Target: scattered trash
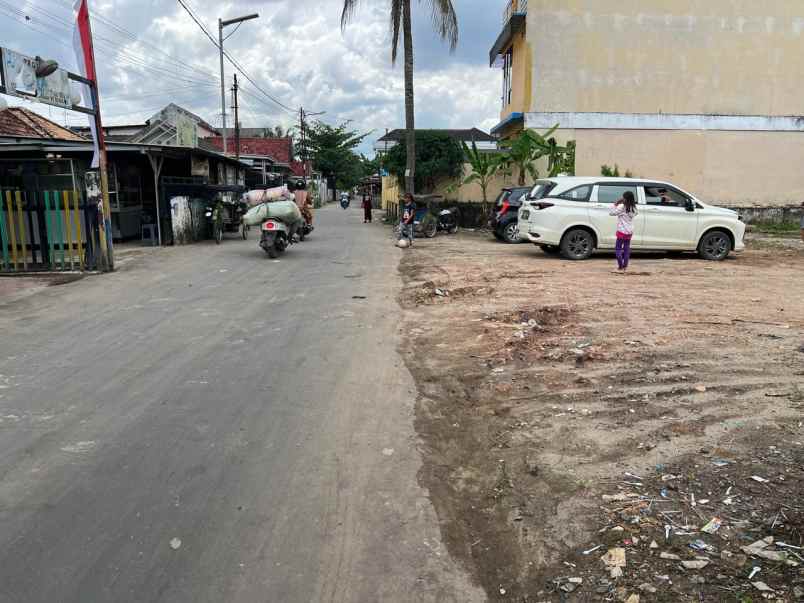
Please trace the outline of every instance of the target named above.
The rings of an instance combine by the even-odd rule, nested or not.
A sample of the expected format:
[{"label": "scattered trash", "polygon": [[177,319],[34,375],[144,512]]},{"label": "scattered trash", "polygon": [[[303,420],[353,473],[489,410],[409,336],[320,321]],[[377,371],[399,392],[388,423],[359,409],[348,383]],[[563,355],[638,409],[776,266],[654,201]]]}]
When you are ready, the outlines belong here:
[{"label": "scattered trash", "polygon": [[701,531],[706,533],[713,534],[719,530],[722,525],[722,519],[715,517],[710,520],[701,530]]},{"label": "scattered trash", "polygon": [[394,453],[394,449],[392,448],[385,448],[382,450],[382,454],[385,456],[392,456]]},{"label": "scattered trash", "polygon": [[712,464],[716,466],[717,467],[724,467],[730,464],[730,462],[726,460],[721,459],[717,459],[712,461]]},{"label": "scattered trash", "polygon": [[506,594],[506,590],[503,588],[499,588],[499,591],[500,595],[504,595]]},{"label": "scattered trash", "polygon": [[640,598],[638,594],[632,594],[626,599],[625,603],[640,603]]},{"label": "scattered trash", "polygon": [[768,483],[770,480],[763,478],[759,476],[754,475],[750,477],[750,479],[759,483]]},{"label": "scattered trash", "polygon": [[757,582],[753,582],[752,584],[755,588],[761,592],[775,592],[768,585],[763,582],[759,581]]},{"label": "scattered trash", "polygon": [[663,498],[667,498],[669,497],[669,493],[667,489],[668,488],[662,488],[660,492],[660,494]]},{"label": "scattered trash", "polygon": [[700,385],[695,387],[695,391],[700,392],[698,393],[703,393],[707,391],[707,387],[702,385]]},{"label": "scattered trash", "polygon": [[649,548],[652,549],[658,549],[659,547],[658,543],[654,540],[650,542]]},{"label": "scattered trash", "polygon": [[582,552],[583,555],[588,555],[598,550],[604,546],[601,544]]},{"label": "scattered trash", "polygon": [[709,553],[715,553],[716,551],[715,547],[706,543],[703,540],[699,539],[690,543],[689,546],[695,550],[708,552]]},{"label": "scattered trash", "polygon": [[601,559],[609,571],[612,578],[617,578],[623,576],[623,569],[626,565],[626,552],[624,548],[611,548]]},{"label": "scattered trash", "polygon": [[353,294],[352,299],[360,300],[364,300],[368,298],[366,296],[358,295],[354,295]]},{"label": "scattered trash", "polygon": [[434,291],[435,295],[441,297],[446,297],[449,295],[448,292],[437,287]]},{"label": "scattered trash", "polygon": [[628,500],[635,495],[631,495],[623,493],[620,493],[615,495],[602,495],[602,499],[607,502],[623,502]]},{"label": "scattered trash", "polygon": [[761,571],[761,567],[754,566],[748,578],[749,581],[753,579],[755,575]]},{"label": "scattered trash", "polygon": [[682,561],[683,567],[687,569],[693,569],[697,570],[705,568],[711,562],[707,559],[702,559],[698,559],[689,561]]},{"label": "scattered trash", "polygon": [[655,587],[648,583],[643,583],[638,587],[640,591],[645,592],[652,594],[656,593],[658,589],[655,588]]},{"label": "scattered trash", "polygon": [[565,592],[570,593],[574,592],[583,582],[583,578],[579,577],[571,577],[564,579],[560,579],[555,582],[559,584],[559,589]]},{"label": "scattered trash", "polygon": [[177,550],[181,547],[182,543],[182,541],[178,538],[174,538],[170,540],[170,545],[173,550]]},{"label": "scattered trash", "polygon": [[681,559],[678,555],[670,553],[665,552],[661,552],[663,553],[660,553],[660,558],[667,560],[678,561],[682,560]]}]

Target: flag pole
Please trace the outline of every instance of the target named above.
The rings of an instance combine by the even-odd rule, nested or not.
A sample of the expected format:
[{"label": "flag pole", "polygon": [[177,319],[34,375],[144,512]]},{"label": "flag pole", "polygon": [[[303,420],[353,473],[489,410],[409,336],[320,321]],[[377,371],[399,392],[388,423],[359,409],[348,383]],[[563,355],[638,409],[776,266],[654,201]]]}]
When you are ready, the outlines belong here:
[{"label": "flag pole", "polygon": [[108,170],[107,153],[101,115],[99,92],[95,62],[94,49],[87,0],[77,0],[76,31],[84,59],[83,64],[79,60],[79,66],[84,68],[84,76],[91,82],[89,86],[92,103],[94,132],[97,151],[98,167],[100,174],[101,201],[99,214],[99,243],[101,255],[101,268],[105,271],[114,271],[113,235],[109,197]]}]

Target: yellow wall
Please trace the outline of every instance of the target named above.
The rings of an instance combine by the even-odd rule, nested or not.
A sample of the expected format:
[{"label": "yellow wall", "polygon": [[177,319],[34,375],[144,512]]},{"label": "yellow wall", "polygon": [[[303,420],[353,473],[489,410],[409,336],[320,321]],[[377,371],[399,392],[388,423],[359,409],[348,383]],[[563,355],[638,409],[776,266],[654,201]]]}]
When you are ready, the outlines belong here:
[{"label": "yellow wall", "polygon": [[533,67],[533,53],[524,33],[518,33],[513,38],[512,44],[513,48],[512,77],[512,96],[511,103],[502,106],[500,115],[502,120],[513,112],[525,112],[529,110],[531,94],[531,82]]},{"label": "yellow wall", "polygon": [[797,115],[802,113],[801,83],[804,78],[804,3],[800,0],[568,0],[529,0],[526,33],[533,57],[530,111],[777,115]]},{"label": "yellow wall", "polygon": [[388,208],[388,203],[398,203],[400,197],[402,192],[398,184],[398,179],[394,176],[382,176],[382,189],[381,206],[384,211]]},{"label": "yellow wall", "polygon": [[608,130],[564,130],[561,137],[575,137],[577,141],[576,174],[580,176],[599,176],[601,164],[619,165],[621,175],[628,168],[636,177],[668,180],[694,194],[704,202],[730,206],[799,204],[804,198],[804,171],[800,162],[804,156],[804,134],[792,132],[669,131],[665,132]]}]

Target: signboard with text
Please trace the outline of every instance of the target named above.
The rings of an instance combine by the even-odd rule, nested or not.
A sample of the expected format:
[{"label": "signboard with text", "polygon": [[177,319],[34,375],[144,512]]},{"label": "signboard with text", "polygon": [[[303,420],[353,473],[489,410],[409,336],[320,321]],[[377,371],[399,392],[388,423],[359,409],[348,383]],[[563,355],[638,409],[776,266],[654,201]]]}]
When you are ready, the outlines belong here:
[{"label": "signboard with text", "polygon": [[59,69],[45,77],[36,77],[37,59],[6,48],[0,48],[0,56],[3,82],[6,94],[38,101],[43,103],[65,108],[71,108],[73,104],[70,82],[67,70]]}]

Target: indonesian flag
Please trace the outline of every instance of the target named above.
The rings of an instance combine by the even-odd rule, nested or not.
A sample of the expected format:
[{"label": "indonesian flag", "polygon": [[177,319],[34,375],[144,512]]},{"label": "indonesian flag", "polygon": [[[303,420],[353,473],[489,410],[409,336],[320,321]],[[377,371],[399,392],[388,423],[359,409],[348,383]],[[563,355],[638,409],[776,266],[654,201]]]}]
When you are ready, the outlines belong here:
[{"label": "indonesian flag", "polygon": [[[73,44],[79,71],[83,77],[94,82],[97,91],[97,80],[87,0],[76,0],[73,8],[75,13],[76,21],[73,36]],[[95,150],[91,166],[96,169],[99,165],[99,150],[103,136],[103,132],[97,132],[95,117],[89,116],[90,127],[93,137]],[[93,95],[89,87],[84,84],[83,89],[84,104],[91,107],[96,111],[100,111],[99,95]]]}]

